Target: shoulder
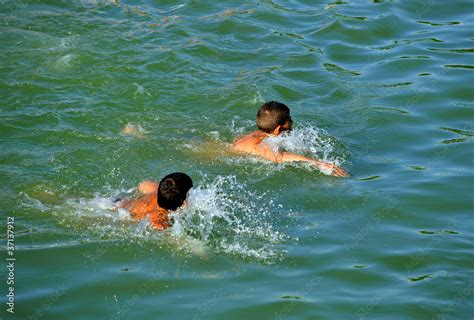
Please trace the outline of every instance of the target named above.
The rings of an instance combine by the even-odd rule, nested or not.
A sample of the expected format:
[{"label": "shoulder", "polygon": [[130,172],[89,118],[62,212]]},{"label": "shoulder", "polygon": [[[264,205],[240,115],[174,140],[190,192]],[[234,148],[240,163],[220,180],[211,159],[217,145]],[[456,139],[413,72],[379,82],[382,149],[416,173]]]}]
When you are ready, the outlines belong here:
[{"label": "shoulder", "polygon": [[151,193],[143,195],[138,198],[131,201],[127,209],[131,214],[132,218],[140,219],[144,218],[147,214],[156,210],[157,206],[157,197],[156,193]]},{"label": "shoulder", "polygon": [[157,192],[159,186],[158,182],[151,180],[144,180],[139,184],[138,189],[140,192],[146,194],[153,193]]},{"label": "shoulder", "polygon": [[234,149],[238,150],[245,151],[250,148],[254,148],[256,145],[260,144],[265,137],[266,136],[259,131],[255,131],[247,135],[236,139],[233,144]]}]

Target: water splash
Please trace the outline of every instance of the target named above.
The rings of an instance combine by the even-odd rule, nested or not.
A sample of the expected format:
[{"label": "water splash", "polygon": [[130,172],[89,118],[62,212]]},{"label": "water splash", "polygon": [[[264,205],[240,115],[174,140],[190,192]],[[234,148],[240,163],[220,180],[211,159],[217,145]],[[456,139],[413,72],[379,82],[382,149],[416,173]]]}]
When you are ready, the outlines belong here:
[{"label": "water splash", "polygon": [[148,219],[137,221],[131,218],[129,213],[123,209],[115,209],[113,199],[119,195],[128,197],[133,195],[135,189],[123,190],[107,190],[107,194],[97,193],[91,198],[70,198],[59,204],[44,204],[37,200],[27,196],[26,203],[45,212],[52,213],[58,226],[70,233],[103,241],[114,240],[128,240],[140,245],[150,244],[171,252],[204,256],[211,252],[224,253],[269,264],[283,256],[285,252],[278,246],[291,239],[279,230],[278,217],[283,209],[265,194],[258,194],[248,189],[243,183],[239,183],[235,176],[219,176],[213,179],[204,176],[201,185],[190,190],[187,208],[178,210],[171,215],[174,221],[172,228],[160,232],[152,228]]},{"label": "water splash", "polygon": [[338,165],[343,164],[343,159],[339,153],[337,141],[324,130],[319,128],[315,128],[310,125],[303,124],[296,127],[290,132],[274,137],[270,137],[265,140],[274,150],[283,151],[287,151],[307,156]]},{"label": "water splash", "polygon": [[219,176],[212,181],[205,182],[190,191],[188,208],[174,214],[175,222],[172,229],[176,236],[185,233],[195,239],[202,241],[217,251],[267,261],[280,256],[283,252],[277,250],[274,246],[288,238],[276,228],[274,221],[278,221],[272,200],[266,200],[266,194],[257,194],[247,189],[244,185],[239,183],[234,176],[223,177]]},{"label": "water splash", "polygon": [[[263,142],[267,144],[272,150],[281,152],[286,151],[316,159],[341,166],[345,161],[347,154],[343,145],[324,130],[304,123],[298,125],[290,132],[278,136],[266,138]],[[219,158],[228,163],[234,165],[245,166],[247,171],[255,172],[255,169],[261,175],[270,175],[277,170],[284,170],[287,165],[297,166],[309,171],[318,170],[324,174],[331,175],[332,171],[319,169],[307,162],[288,162],[279,164],[269,165],[267,160],[261,157],[252,155],[245,155],[228,152]],[[231,132],[233,137],[240,137],[250,132],[249,128],[254,123],[250,121],[249,127],[242,127],[236,125],[236,121],[232,120],[228,128]],[[230,144],[223,144],[219,149],[230,149]]]}]

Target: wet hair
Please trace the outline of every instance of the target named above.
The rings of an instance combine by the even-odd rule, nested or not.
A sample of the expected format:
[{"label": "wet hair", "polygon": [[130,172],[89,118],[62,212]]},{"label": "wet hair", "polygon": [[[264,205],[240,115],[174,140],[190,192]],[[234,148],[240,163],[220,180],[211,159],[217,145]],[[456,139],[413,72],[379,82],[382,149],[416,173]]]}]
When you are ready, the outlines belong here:
[{"label": "wet hair", "polygon": [[175,172],[170,174],[166,176],[160,181],[158,191],[157,197],[159,206],[165,209],[173,211],[179,208],[183,204],[186,199],[188,191],[193,187],[193,183],[191,178],[187,174],[179,172]]},{"label": "wet hair", "polygon": [[257,113],[256,119],[257,127],[261,130],[267,133],[271,133],[280,125],[284,125],[287,121],[291,121],[290,112],[289,108],[285,104],[274,101],[270,101],[263,104],[260,108]]}]

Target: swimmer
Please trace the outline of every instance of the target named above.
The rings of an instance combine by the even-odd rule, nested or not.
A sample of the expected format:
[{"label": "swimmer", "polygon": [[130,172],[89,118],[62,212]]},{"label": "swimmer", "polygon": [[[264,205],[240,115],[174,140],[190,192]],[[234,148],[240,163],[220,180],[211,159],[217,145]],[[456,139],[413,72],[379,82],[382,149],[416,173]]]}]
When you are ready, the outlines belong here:
[{"label": "swimmer", "polygon": [[141,220],[149,216],[151,226],[156,229],[163,230],[173,225],[168,213],[187,206],[187,196],[188,192],[193,186],[192,179],[186,174],[179,172],[175,172],[164,177],[159,183],[151,180],[145,180],[140,183],[138,187],[139,195],[133,199],[120,199],[116,201],[116,208],[123,208],[127,210],[133,219]]},{"label": "swimmer", "polygon": [[342,168],[334,164],[287,152],[281,152],[277,150],[273,150],[265,140],[267,137],[278,136],[284,132],[291,131],[293,122],[291,118],[289,108],[283,104],[275,101],[271,101],[262,105],[258,111],[256,119],[256,123],[259,130],[253,132],[243,137],[234,140],[232,148],[237,151],[256,155],[277,163],[299,161],[307,162],[315,166],[324,172],[330,172],[332,176],[343,177],[348,176],[348,173]]}]

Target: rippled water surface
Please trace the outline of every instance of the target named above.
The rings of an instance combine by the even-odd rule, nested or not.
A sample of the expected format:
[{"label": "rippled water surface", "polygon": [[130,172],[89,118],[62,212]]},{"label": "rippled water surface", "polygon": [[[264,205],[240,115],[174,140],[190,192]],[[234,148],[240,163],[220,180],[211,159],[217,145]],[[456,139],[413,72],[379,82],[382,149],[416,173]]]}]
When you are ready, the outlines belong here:
[{"label": "rippled water surface", "polygon": [[[472,1],[321,1],[295,0],[211,1],[32,0],[28,1],[0,1],[0,157],[2,241],[5,245],[7,217],[15,218],[15,315],[6,312],[7,250],[2,245],[1,315],[8,319],[469,319],[473,316],[473,154],[474,6]],[[349,179],[332,178],[302,164],[277,165],[250,157],[235,156],[225,150],[235,137],[254,130],[257,107],[267,100],[279,100],[290,106],[296,130],[271,142],[292,151],[340,163],[352,173]],[[195,180],[188,208],[176,213],[174,228],[162,233],[151,230],[146,222],[131,221],[126,212],[110,211],[111,199],[134,192],[138,182],[146,178],[158,179],[173,171],[185,171]]]}]

